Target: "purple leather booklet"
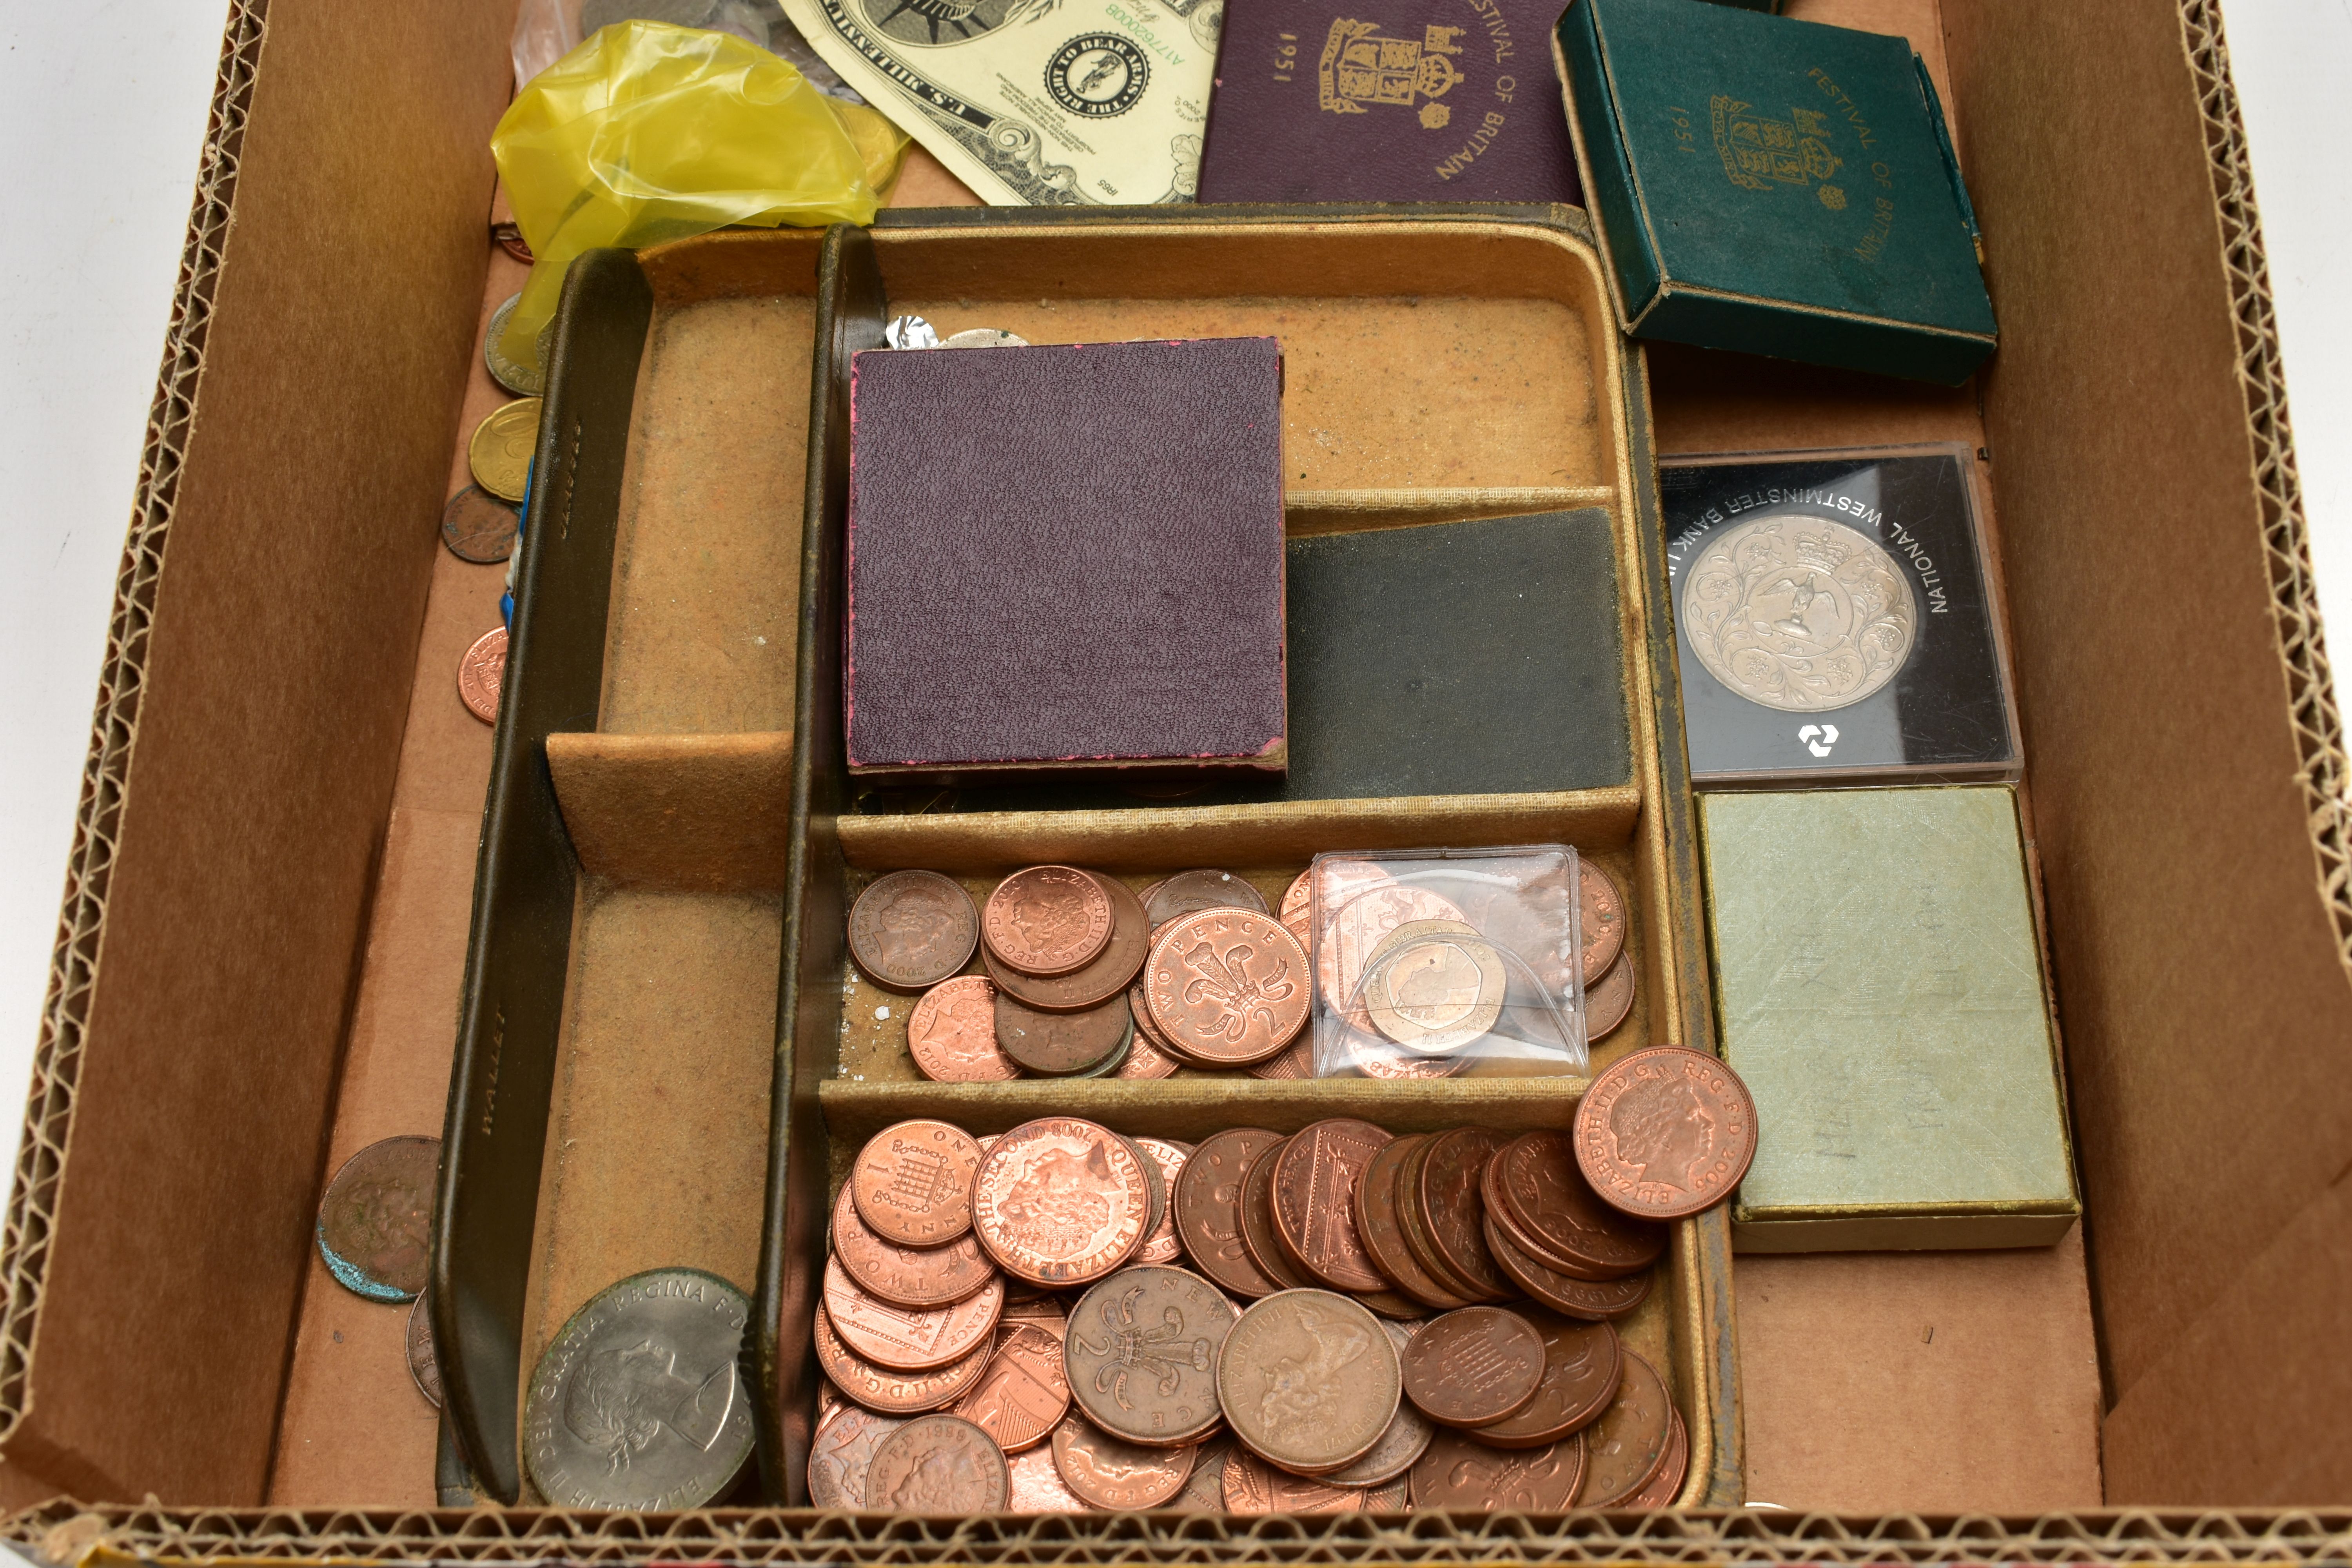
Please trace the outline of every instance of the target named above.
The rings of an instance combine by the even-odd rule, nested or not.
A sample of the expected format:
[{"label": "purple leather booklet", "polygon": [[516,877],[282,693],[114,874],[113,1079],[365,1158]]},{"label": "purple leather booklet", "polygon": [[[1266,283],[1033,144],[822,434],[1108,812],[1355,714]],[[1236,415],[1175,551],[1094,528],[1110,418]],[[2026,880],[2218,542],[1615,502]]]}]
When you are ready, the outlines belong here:
[{"label": "purple leather booklet", "polygon": [[1280,349],[1271,337],[1049,346],[862,352],[853,359],[845,700],[850,769],[927,776],[1118,767],[1168,771],[1233,766],[1279,773],[1286,766]]},{"label": "purple leather booklet", "polygon": [[1549,38],[1563,0],[1233,0],[1227,9],[1197,189],[1202,202],[1580,202],[1581,195]]}]

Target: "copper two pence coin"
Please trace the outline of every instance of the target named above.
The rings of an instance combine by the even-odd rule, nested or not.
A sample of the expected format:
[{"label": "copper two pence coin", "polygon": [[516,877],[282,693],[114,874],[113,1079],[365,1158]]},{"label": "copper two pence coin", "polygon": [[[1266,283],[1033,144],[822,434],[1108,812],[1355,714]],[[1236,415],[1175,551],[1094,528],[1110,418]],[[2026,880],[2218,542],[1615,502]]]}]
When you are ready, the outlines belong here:
[{"label": "copper two pence coin", "polygon": [[1311,905],[1312,870],[1301,872],[1287,888],[1276,909],[1276,918],[1304,947],[1311,950]]},{"label": "copper two pence coin", "polygon": [[1076,1011],[1100,1005],[1135,984],[1150,950],[1150,925],[1137,895],[1119,879],[1087,871],[1110,905],[1112,923],[1108,939],[1088,963],[1053,977],[1029,974],[1003,962],[996,953],[983,952],[983,963],[1000,988],[1034,1007],[1050,1011]]},{"label": "copper two pence coin", "polygon": [[848,1397],[863,1407],[885,1414],[906,1415],[935,1409],[953,1403],[978,1383],[988,1366],[993,1343],[984,1342],[962,1361],[921,1372],[904,1372],[875,1364],[851,1351],[835,1331],[828,1313],[820,1306],[814,1316],[814,1349],[821,1369]]},{"label": "copper two pence coin", "polygon": [[[1382,1485],[1402,1479],[1432,1442],[1437,1427],[1408,1399],[1401,1402],[1388,1429],[1367,1455],[1325,1478],[1332,1485],[1360,1487]],[[1412,1340],[1422,1325],[1383,1321],[1382,1325],[1402,1359],[1407,1354]]]},{"label": "copper two pence coin", "polygon": [[1152,947],[1143,979],[1149,1006],[1160,1033],[1195,1058],[1226,1067],[1244,1066],[1268,1058],[1290,1044],[1306,1022],[1313,996],[1306,952],[1284,928],[1264,913],[1218,908],[1181,918]]},{"label": "copper two pence coin", "polygon": [[1138,1264],[1173,1264],[1182,1259],[1186,1252],[1178,1231],[1172,1197],[1192,1152],[1191,1145],[1148,1137],[1139,1137],[1130,1141],[1157,1170],[1169,1198],[1163,1203],[1160,1218],[1131,1259]]},{"label": "copper two pence coin", "polygon": [[955,1404],[951,1412],[981,1426],[1008,1455],[1041,1443],[1068,1411],[1070,1397],[1060,1337],[1034,1322],[1001,1320],[991,1360],[978,1384]]},{"label": "copper two pence coin", "polygon": [[520,522],[515,507],[489,494],[475,485],[467,485],[448,500],[442,517],[442,536],[446,546],[459,559],[475,563],[494,563],[507,560],[512,552]]},{"label": "copper two pence coin", "polygon": [[1268,1151],[1254,1163],[1244,1181],[1241,1213],[1242,1238],[1255,1267],[1281,1289],[1314,1289],[1318,1283],[1285,1246],[1273,1213],[1273,1180],[1280,1150]]},{"label": "copper two pence coin", "polygon": [[1587,1466],[1585,1435],[1579,1433],[1540,1448],[1516,1451],[1493,1448],[1475,1440],[1477,1434],[1442,1430],[1410,1474],[1412,1504],[1414,1510],[1509,1511],[1537,1513],[1562,1512],[1577,1505]]},{"label": "copper two pence coin", "polygon": [[1414,1261],[1446,1292],[1457,1298],[1456,1305],[1472,1304],[1489,1300],[1489,1292],[1456,1274],[1435,1247],[1421,1194],[1421,1177],[1431,1146],[1441,1134],[1426,1135],[1408,1152],[1397,1176],[1396,1213],[1400,1233]]},{"label": "copper two pence coin", "polygon": [[1628,1216],[1597,1197],[1578,1166],[1573,1137],[1564,1131],[1544,1131],[1521,1135],[1498,1151],[1484,1173],[1484,1196],[1496,1223],[1524,1248],[1555,1268],[1581,1277],[1616,1278],[1649,1267],[1664,1253],[1669,1235],[1664,1226]]},{"label": "copper two pence coin", "polygon": [[1246,1309],[1227,1336],[1215,1373],[1220,1403],[1235,1436],[1255,1454],[1299,1475],[1324,1475],[1340,1469],[1370,1452],[1388,1427],[1402,1394],[1398,1353],[1381,1323],[1359,1303],[1335,1293],[1306,1289],[1269,1296]]},{"label": "copper two pence coin", "polygon": [[1164,1447],[1196,1442],[1216,1425],[1222,1415],[1215,1376],[1218,1357],[1237,1319],[1233,1304],[1213,1285],[1190,1270],[1155,1266],[1126,1268],[1091,1288],[1073,1310],[1064,1347],[1068,1378],[1077,1407],[1097,1426],[1129,1442]]},{"label": "copper two pence coin", "polygon": [[823,1282],[823,1301],[835,1331],[852,1352],[872,1363],[899,1371],[926,1371],[954,1363],[990,1343],[1003,1307],[1003,1284],[995,1279],[964,1300],[938,1308],[910,1309],[897,1306],[860,1289],[841,1267],[837,1256],[828,1258]]},{"label": "copper two pence coin", "polygon": [[509,647],[509,631],[502,625],[478,637],[461,658],[457,679],[458,692],[467,710],[482,722],[496,724],[502,692]]},{"label": "copper two pence coin", "polygon": [[1125,1264],[1150,1228],[1150,1184],[1137,1155],[1118,1136],[1094,1123],[1074,1118],[1046,1118],[1022,1124],[1003,1135],[983,1162],[974,1185],[974,1224],[982,1246],[1005,1271],[1032,1283],[1058,1289],[1087,1285]]},{"label": "copper two pence coin", "polygon": [[832,1215],[831,1242],[834,1255],[854,1284],[887,1303],[914,1310],[940,1307],[962,1300],[985,1288],[998,1272],[969,1232],[944,1247],[916,1248],[889,1242],[871,1232],[858,1214],[847,1185],[837,1197]]},{"label": "copper two pence coin", "polygon": [[1348,1292],[1385,1290],[1391,1282],[1375,1266],[1359,1237],[1355,1217],[1357,1192],[1371,1158],[1392,1139],[1386,1131],[1363,1121],[1343,1118],[1318,1121],[1301,1130],[1282,1147],[1272,1173],[1270,1195],[1275,1220],[1291,1252],[1319,1282]]},{"label": "copper two pence coin", "polygon": [[1479,1430],[1480,1440],[1497,1447],[1527,1448],[1545,1446],[1587,1426],[1612,1401],[1622,1373],[1620,1346],[1614,1331],[1606,1323],[1583,1322],[1532,1309],[1521,1309],[1518,1313],[1538,1332],[1544,1346],[1542,1381],[1534,1398],[1518,1413]]},{"label": "copper two pence coin", "polygon": [[956,1516],[1003,1510],[1009,1497],[1009,1474],[1003,1454],[987,1434],[970,1422],[950,1415],[936,1414],[911,1419],[882,1441],[869,1464],[865,1502],[868,1510],[903,1514]]},{"label": "copper two pence coin", "polygon": [[1591,1188],[1606,1202],[1636,1217],[1664,1221],[1696,1214],[1727,1199],[1745,1174],[1755,1153],[1758,1134],[1754,1102],[1740,1079],[1713,1055],[1675,1047],[1660,1047],[1632,1052],[1597,1074],[1576,1110],[1574,1135],[1577,1161]]},{"label": "copper two pence coin", "polygon": [[406,1358],[413,1381],[418,1391],[435,1409],[442,1406],[442,1384],[432,1337],[428,1297],[420,1291],[407,1318],[405,1339]]},{"label": "copper two pence coin", "polygon": [[969,962],[977,944],[979,923],[971,898],[960,883],[935,872],[902,869],[885,875],[867,886],[854,902],[848,921],[848,940],[853,958],[869,977],[885,987],[904,992],[920,991],[956,974]]},{"label": "copper two pence coin", "polygon": [[1070,1490],[1062,1478],[1048,1442],[1008,1458],[1010,1493],[1006,1508],[1009,1512],[1024,1514],[1092,1512],[1090,1506]]},{"label": "copper two pence coin", "polygon": [[1398,1208],[1398,1178],[1410,1155],[1425,1141],[1426,1134],[1412,1134],[1392,1140],[1374,1152],[1357,1188],[1355,1208],[1358,1237],[1375,1268],[1398,1289],[1428,1307],[1447,1310],[1471,1305],[1469,1300],[1446,1289],[1421,1265],[1404,1241]]},{"label": "copper two pence coin", "polygon": [[1213,868],[1181,871],[1153,885],[1143,903],[1151,924],[1157,924],[1213,908],[1238,908],[1262,914],[1269,912],[1264,898],[1248,881],[1227,871]]},{"label": "copper two pence coin", "polygon": [[1019,1078],[1020,1068],[999,1047],[995,1033],[995,988],[985,975],[960,975],[933,985],[916,1004],[908,1018],[908,1052],[919,1070],[934,1081],[957,1082],[1003,1081]]},{"label": "copper two pence coin", "polygon": [[1630,1015],[1635,996],[1637,964],[1629,957],[1622,957],[1599,980],[1587,988],[1584,999],[1586,1037],[1588,1045],[1599,1042],[1619,1028]]},{"label": "copper two pence coin", "polygon": [[971,1222],[971,1189],[982,1155],[971,1135],[946,1121],[919,1118],[894,1124],[869,1140],[854,1162],[847,1183],[859,1215],[877,1237],[901,1246],[943,1246],[969,1231]]},{"label": "copper two pence coin", "polygon": [[1402,1482],[1375,1487],[1347,1487],[1305,1478],[1277,1468],[1238,1447],[1226,1461],[1222,1477],[1222,1498],[1224,1510],[1237,1515],[1399,1512],[1406,1507],[1408,1491]]},{"label": "copper two pence coin", "polygon": [[1094,1509],[1136,1511],[1160,1507],[1183,1490],[1198,1452],[1196,1446],[1153,1448],[1129,1442],[1100,1429],[1075,1413],[1059,1424],[1051,1436],[1055,1463],[1069,1490]]},{"label": "copper two pence coin", "polygon": [[1486,1224],[1486,1238],[1496,1265],[1526,1292],[1547,1306],[1574,1318],[1596,1321],[1623,1317],[1641,1305],[1653,1289],[1650,1270],[1604,1281],[1590,1281],[1549,1268],[1542,1261],[1518,1248],[1490,1217]]},{"label": "copper two pence coin", "polygon": [[1092,962],[1108,941],[1113,928],[1109,898],[1097,879],[1076,868],[1049,865],[1025,868],[1005,879],[989,897],[983,915],[983,931],[990,951],[1005,964],[1031,975],[1048,976],[1068,973]]},{"label": "copper two pence coin", "polygon": [[440,1149],[438,1138],[403,1136],[378,1141],[356,1152],[341,1166],[328,1186],[316,1224],[316,1242],[326,1266],[340,1284],[363,1297],[379,1301],[408,1301],[423,1291],[429,1274],[430,1215]]},{"label": "copper two pence coin", "polygon": [[1316,1077],[1313,1039],[1308,1033],[1303,1030],[1301,1034],[1289,1047],[1265,1061],[1254,1064],[1246,1069],[1250,1077],[1265,1080],[1306,1080]]},{"label": "copper two pence coin", "polygon": [[1625,897],[1609,874],[1591,860],[1580,857],[1578,866],[1580,883],[1580,928],[1581,940],[1583,984],[1590,988],[1607,972],[1622,950],[1627,928]]},{"label": "copper two pence coin", "polygon": [[1080,1013],[1045,1012],[1031,1007],[1001,990],[993,1000],[993,1031],[999,1047],[1009,1059],[1035,1073],[1059,1077],[1081,1075],[1107,1061],[1127,1038],[1131,1019],[1124,995],[1114,996],[1108,1004]]},{"label": "copper two pence coin", "polygon": [[1545,1365],[1544,1342],[1535,1328],[1517,1314],[1490,1306],[1475,1306],[1444,1314],[1423,1325],[1402,1358],[1405,1394],[1436,1423],[1454,1427],[1481,1427],[1503,1421],[1528,1406],[1540,1387]]},{"label": "copper two pence coin", "polygon": [[1507,1140],[1506,1135],[1481,1128],[1464,1128],[1434,1136],[1420,1153],[1418,1176],[1420,1210],[1427,1216],[1430,1240],[1453,1273],[1472,1283],[1489,1300],[1506,1300],[1516,1293],[1509,1279],[1498,1270],[1485,1242],[1481,1224],[1484,1207],[1479,1181],[1486,1162]]},{"label": "copper two pence coin", "polygon": [[1619,1506],[1634,1510],[1656,1510],[1670,1507],[1679,1495],[1686,1477],[1689,1454],[1686,1427],[1679,1412],[1675,1412],[1666,1454],[1656,1474],[1638,1491]]},{"label": "copper two pence coin", "polygon": [[1674,1409],[1663,1379],[1645,1359],[1629,1350],[1621,1350],[1622,1373],[1617,1394],[1601,1415],[1585,1432],[1590,1458],[1583,1499],[1589,1507],[1616,1507],[1641,1490],[1664,1463],[1672,1435]]},{"label": "copper two pence coin", "polygon": [[859,1510],[866,1507],[866,1479],[873,1458],[883,1440],[906,1424],[906,1418],[884,1415],[852,1405],[820,1428],[811,1444],[807,1470],[807,1482],[811,1506],[820,1509]]},{"label": "copper two pence coin", "polygon": [[1255,1127],[1220,1130],[1195,1146],[1174,1184],[1171,1205],[1180,1240],[1194,1267],[1222,1289],[1234,1295],[1255,1300],[1280,1288],[1255,1265],[1241,1232],[1241,1208],[1244,1179],[1258,1156],[1284,1142],[1281,1134]]}]

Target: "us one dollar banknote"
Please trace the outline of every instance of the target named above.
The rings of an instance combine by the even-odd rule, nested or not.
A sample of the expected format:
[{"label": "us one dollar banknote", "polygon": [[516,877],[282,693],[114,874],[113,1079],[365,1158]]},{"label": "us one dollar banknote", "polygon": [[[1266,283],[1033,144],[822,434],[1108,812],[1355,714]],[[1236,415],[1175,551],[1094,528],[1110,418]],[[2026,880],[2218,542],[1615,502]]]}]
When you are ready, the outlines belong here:
[{"label": "us one dollar banknote", "polygon": [[853,88],[933,153],[950,171],[993,205],[1128,205],[1190,202],[1194,195],[1224,0],[782,0],[785,13],[814,49]]}]

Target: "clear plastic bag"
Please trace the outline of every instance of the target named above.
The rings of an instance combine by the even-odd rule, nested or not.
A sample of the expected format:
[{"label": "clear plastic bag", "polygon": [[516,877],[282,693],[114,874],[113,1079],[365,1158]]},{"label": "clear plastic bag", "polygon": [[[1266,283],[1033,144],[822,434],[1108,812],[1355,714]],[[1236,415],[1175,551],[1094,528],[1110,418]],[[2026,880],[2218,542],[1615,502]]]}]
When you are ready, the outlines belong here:
[{"label": "clear plastic bag", "polygon": [[1580,881],[1577,850],[1564,845],[1355,853],[1318,856],[1309,872],[1309,925],[1318,989],[1312,1021],[1315,1075],[1402,1079],[1582,1074],[1589,1067],[1583,1013]]}]

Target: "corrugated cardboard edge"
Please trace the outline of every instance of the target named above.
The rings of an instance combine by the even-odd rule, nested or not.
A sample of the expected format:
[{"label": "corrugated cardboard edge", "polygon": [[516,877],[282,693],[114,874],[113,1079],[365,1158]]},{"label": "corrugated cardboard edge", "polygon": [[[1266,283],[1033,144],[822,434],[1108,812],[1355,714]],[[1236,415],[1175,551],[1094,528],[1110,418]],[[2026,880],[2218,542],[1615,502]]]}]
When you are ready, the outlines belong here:
[{"label": "corrugated cardboard edge", "polygon": [[2325,648],[2287,405],[2286,388],[2246,138],[2230,69],[2220,0],[2180,0],[2183,45],[2200,98],[2240,347],[2239,376],[2244,393],[2280,646],[2321,899],[2332,920],[2341,961],[2352,975],[2352,846],[2347,846],[2347,759],[2342,719]]},{"label": "corrugated cardboard edge", "polygon": [[7,1293],[0,1320],[0,1445],[15,1433],[27,1409],[28,1371],[42,1297],[51,1224],[72,1122],[84,1031],[97,965],[125,787],[136,739],[151,622],[205,359],[206,336],[236,184],[240,153],[266,27],[267,0],[231,0],[190,220],[117,584],[64,889],[57,947],[38,1027],[26,1119],[0,1250]]}]

